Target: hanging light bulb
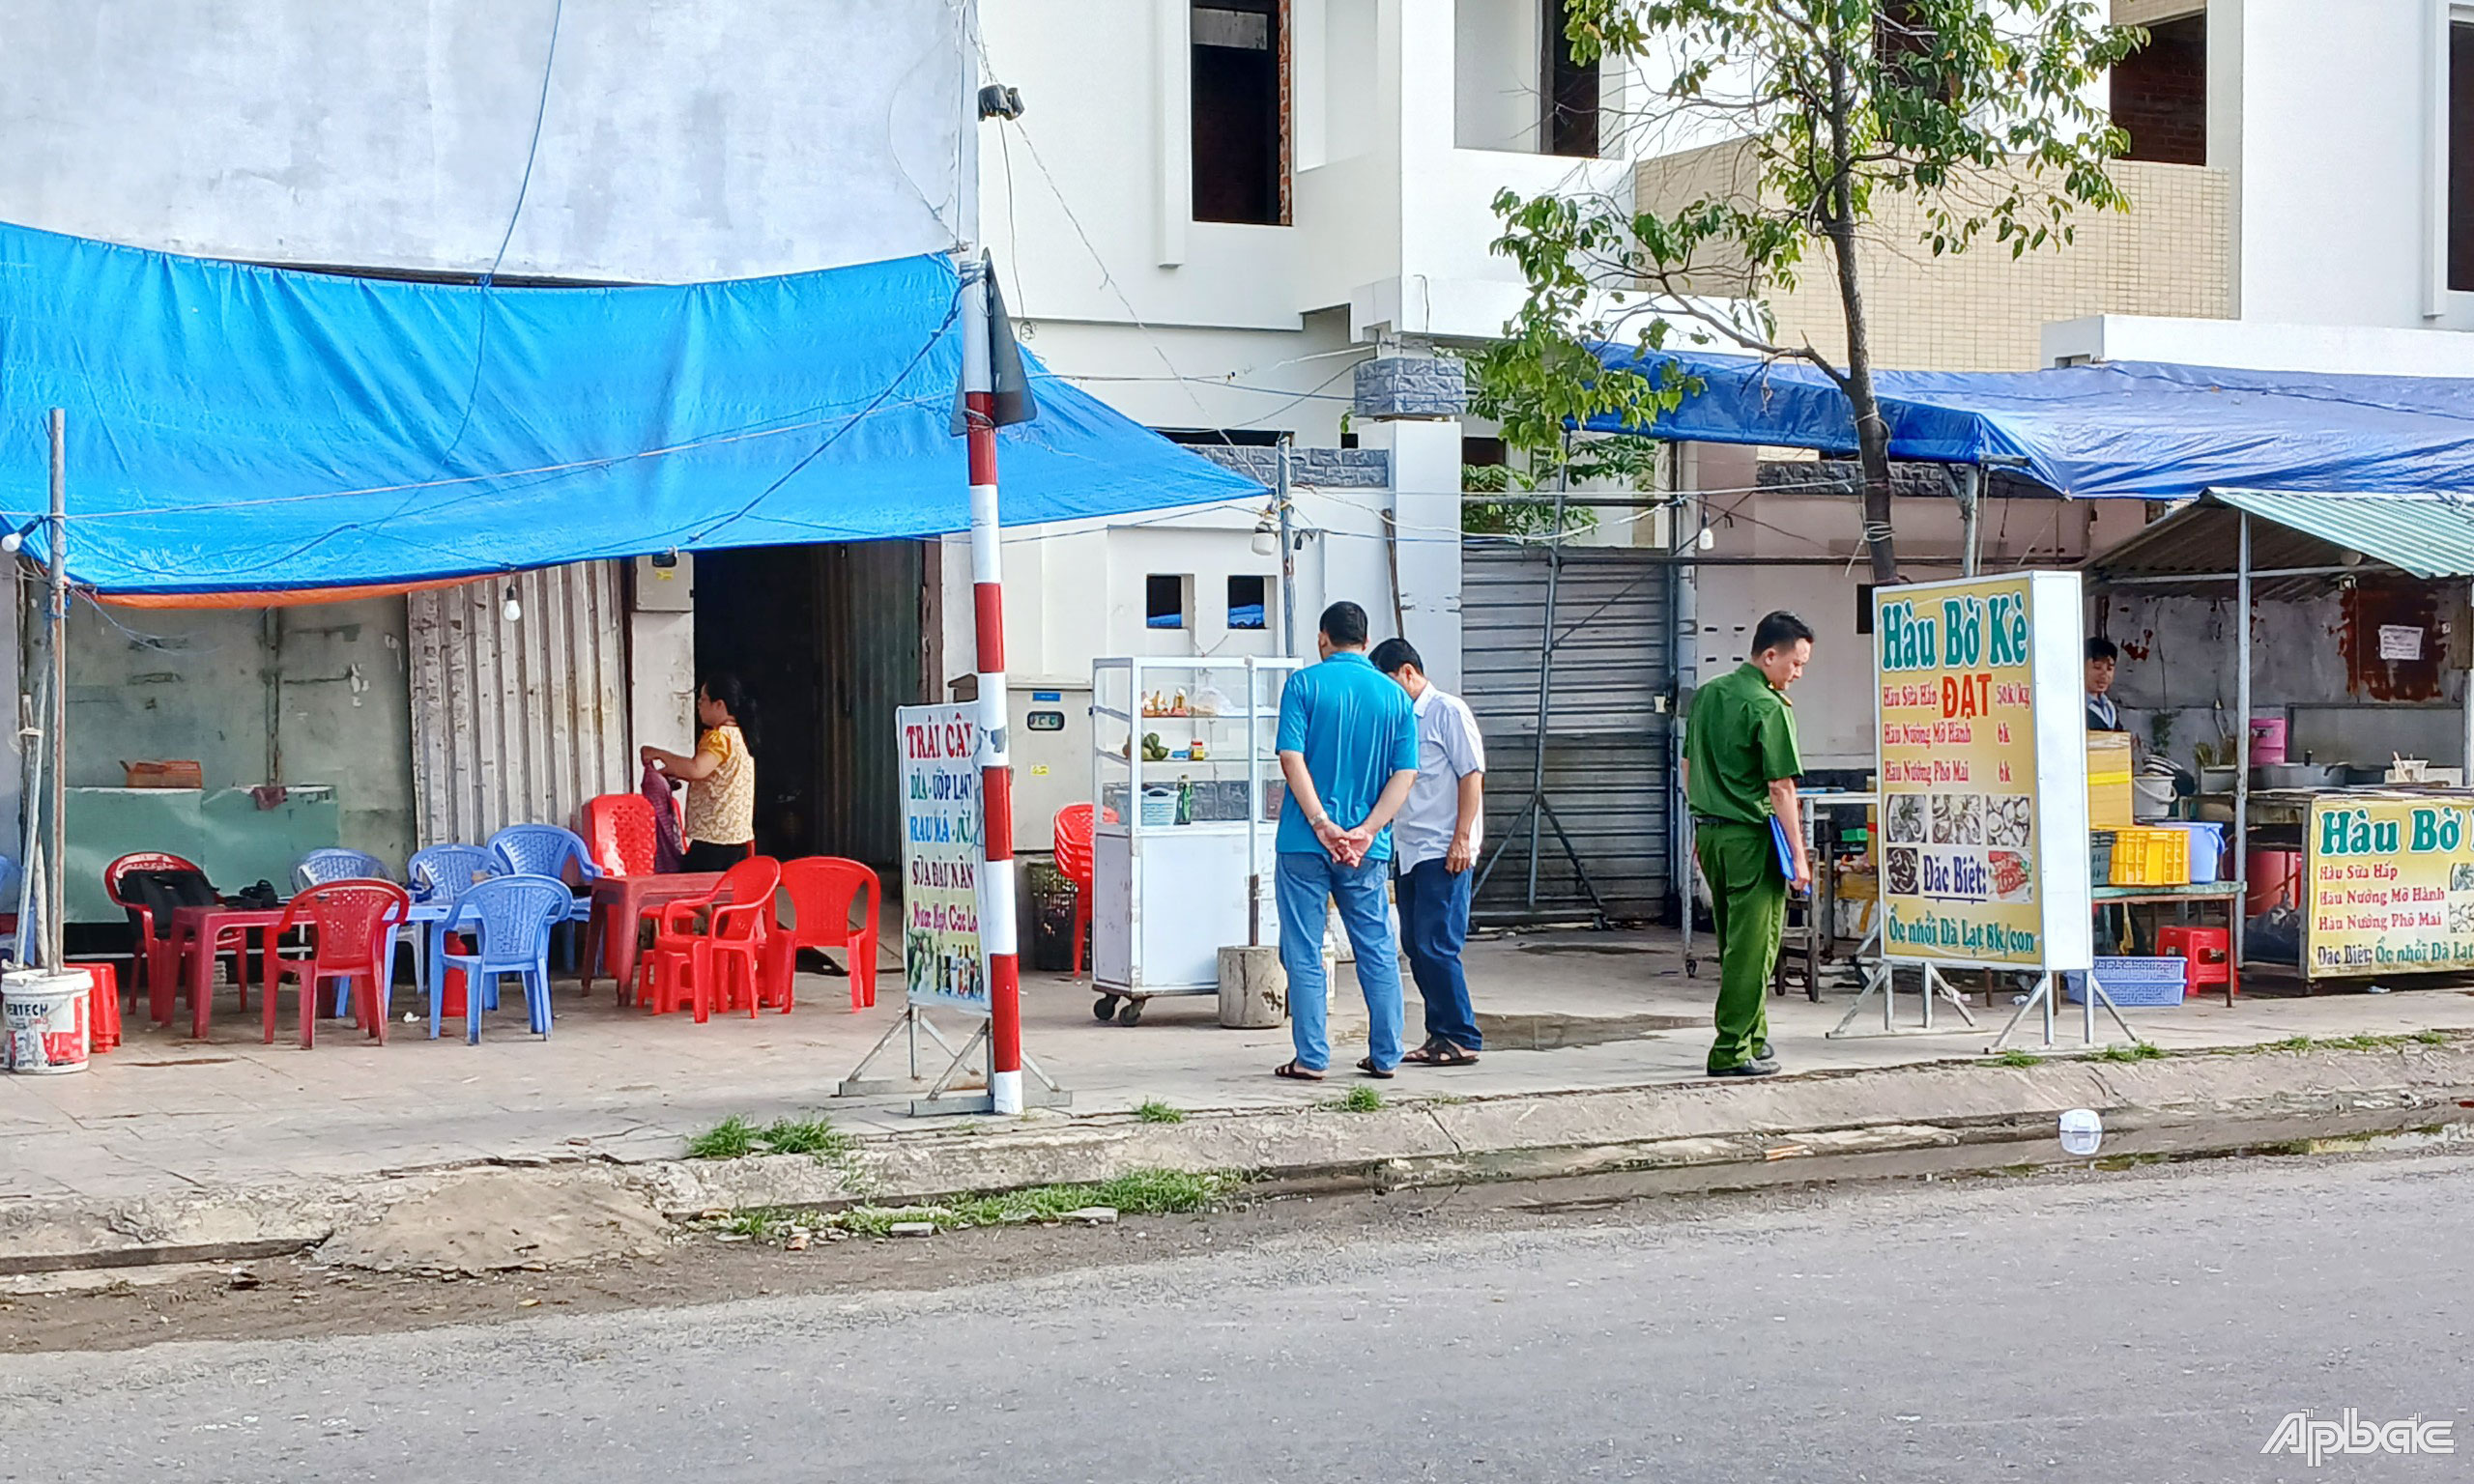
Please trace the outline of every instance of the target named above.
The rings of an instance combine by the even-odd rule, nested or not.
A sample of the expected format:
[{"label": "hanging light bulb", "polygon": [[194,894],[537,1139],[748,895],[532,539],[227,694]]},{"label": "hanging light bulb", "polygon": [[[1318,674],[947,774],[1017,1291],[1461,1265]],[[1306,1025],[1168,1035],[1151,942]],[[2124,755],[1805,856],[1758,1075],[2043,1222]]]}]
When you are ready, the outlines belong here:
[{"label": "hanging light bulb", "polygon": [[1712,550],[1716,546],[1714,528],[1705,525],[1699,530],[1696,537],[1696,545],[1699,550],[1705,552]]},{"label": "hanging light bulb", "polygon": [[519,622],[524,614],[517,588],[512,585],[507,588],[503,608],[503,614],[506,622],[512,623]]},{"label": "hanging light bulb", "polygon": [[12,530],[0,536],[0,553],[14,555],[22,549],[25,537],[21,531]]},{"label": "hanging light bulb", "polygon": [[1267,509],[1259,519],[1251,536],[1251,549],[1254,556],[1267,557],[1276,555],[1278,548],[1278,532],[1271,514]]}]

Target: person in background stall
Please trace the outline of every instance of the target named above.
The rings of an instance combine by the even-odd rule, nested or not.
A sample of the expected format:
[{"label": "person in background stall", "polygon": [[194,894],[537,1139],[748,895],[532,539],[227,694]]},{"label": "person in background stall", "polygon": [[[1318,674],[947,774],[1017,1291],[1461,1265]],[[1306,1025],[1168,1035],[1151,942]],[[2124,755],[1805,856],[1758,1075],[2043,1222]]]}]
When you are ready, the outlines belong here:
[{"label": "person in background stall", "polygon": [[719,872],[753,856],[756,774],[751,736],[757,729],[754,702],[734,673],[718,672],[706,676],[697,692],[697,717],[703,729],[692,757],[649,746],[640,750],[643,762],[686,785],[684,872]]},{"label": "person in background stall", "polygon": [[2089,731],[2120,732],[2126,729],[2120,723],[2117,707],[2109,693],[2116,673],[2119,652],[2115,642],[2101,637],[2089,637],[2085,645],[2086,668],[2085,671],[2086,727]]}]

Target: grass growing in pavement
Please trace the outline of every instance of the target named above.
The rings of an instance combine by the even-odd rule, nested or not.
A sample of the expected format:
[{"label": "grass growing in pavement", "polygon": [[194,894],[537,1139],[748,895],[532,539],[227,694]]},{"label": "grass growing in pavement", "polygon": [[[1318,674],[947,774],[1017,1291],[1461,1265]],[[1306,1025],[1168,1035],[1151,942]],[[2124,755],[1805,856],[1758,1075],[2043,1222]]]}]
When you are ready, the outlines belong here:
[{"label": "grass growing in pavement", "polygon": [[2043,1058],[2021,1048],[2014,1047],[2006,1049],[1992,1059],[1995,1065],[2010,1068],[2022,1068],[2040,1065]]},{"label": "grass growing in pavement", "polygon": [[1138,1121],[1145,1124],[1171,1125],[1184,1123],[1187,1116],[1183,1110],[1157,1099],[1147,1099],[1135,1110]]},{"label": "grass growing in pavement", "polygon": [[778,1119],[756,1136],[773,1153],[785,1155],[806,1154],[826,1159],[838,1158],[852,1152],[855,1143],[851,1136],[833,1128],[825,1119],[820,1117],[806,1120]]},{"label": "grass growing in pavement", "polygon": [[774,1208],[753,1208],[733,1213],[720,1221],[718,1229],[725,1234],[762,1241],[770,1241],[787,1234],[791,1223],[791,1213]]},{"label": "grass growing in pavement", "polygon": [[735,1114],[687,1141],[688,1157],[702,1159],[728,1159],[743,1157],[762,1152],[788,1155],[809,1155],[827,1161],[845,1159],[856,1149],[852,1136],[833,1128],[827,1120],[820,1117],[801,1120],[782,1118],[761,1128]]},{"label": "grass growing in pavement", "polygon": [[1358,1112],[1371,1112],[1380,1110],[1384,1105],[1380,1092],[1371,1086],[1359,1085],[1349,1089],[1343,1096],[1326,1102],[1324,1106],[1343,1111]]},{"label": "grass growing in pavement", "polygon": [[864,1236],[884,1236],[898,1223],[931,1222],[940,1230],[1056,1220],[1077,1210],[1105,1206],[1124,1214],[1175,1214],[1207,1211],[1225,1205],[1241,1184],[1237,1177],[1228,1173],[1144,1169],[1095,1184],[1055,1184],[927,1206],[896,1207],[860,1206],[822,1218],[823,1224]]},{"label": "grass growing in pavement", "polygon": [[711,1128],[690,1138],[687,1147],[688,1157],[702,1159],[724,1159],[743,1157],[756,1152],[759,1131],[743,1118],[734,1115]]},{"label": "grass growing in pavement", "polygon": [[2253,1054],[2264,1052],[2307,1052],[2315,1050],[2373,1050],[2396,1049],[2410,1045],[2431,1046],[2449,1044],[2451,1038],[2442,1031],[2428,1029],[2416,1033],[2362,1034],[2329,1038],[2316,1038],[2300,1035],[2274,1042],[2250,1046],[2227,1048],[2227,1054]]},{"label": "grass growing in pavement", "polygon": [[2162,1058],[2168,1053],[2160,1046],[2146,1042],[2136,1042],[2128,1045],[2108,1045],[2095,1055],[2098,1060],[2120,1063],[2138,1062]]}]

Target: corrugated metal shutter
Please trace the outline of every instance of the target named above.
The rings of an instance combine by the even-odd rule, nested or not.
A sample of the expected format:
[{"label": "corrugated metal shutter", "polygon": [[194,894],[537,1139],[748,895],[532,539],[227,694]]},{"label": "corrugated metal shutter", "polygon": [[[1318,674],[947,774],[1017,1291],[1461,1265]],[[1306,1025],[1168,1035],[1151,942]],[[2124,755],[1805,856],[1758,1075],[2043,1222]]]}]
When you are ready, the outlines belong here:
[{"label": "corrugated metal shutter", "polygon": [[834,544],[820,548],[819,620],[824,689],[820,732],[823,849],[884,868],[901,861],[900,779],[895,709],[926,700],[922,643],[925,545],[915,540]]},{"label": "corrugated metal shutter", "polygon": [[[1463,694],[1479,720],[1488,754],[1486,876],[1472,907],[1478,919],[1495,923],[1568,921],[1597,916],[1645,920],[1664,913],[1672,882],[1670,716],[1660,705],[1672,692],[1671,567],[1622,548],[1566,548],[1556,587],[1554,651],[1542,789],[1552,814],[1537,821],[1533,900],[1530,803],[1537,752],[1539,688],[1549,557],[1542,550],[1472,541],[1463,557]],[[1573,848],[1568,856],[1555,832],[1558,823]]]},{"label": "corrugated metal shutter", "polygon": [[[595,562],[558,567],[410,595],[411,689],[420,842],[481,842],[505,825],[528,822],[570,823],[582,801],[599,793],[633,789],[628,731],[622,572],[618,563]],[[521,618],[509,623],[502,611],[510,585],[520,595]]]}]

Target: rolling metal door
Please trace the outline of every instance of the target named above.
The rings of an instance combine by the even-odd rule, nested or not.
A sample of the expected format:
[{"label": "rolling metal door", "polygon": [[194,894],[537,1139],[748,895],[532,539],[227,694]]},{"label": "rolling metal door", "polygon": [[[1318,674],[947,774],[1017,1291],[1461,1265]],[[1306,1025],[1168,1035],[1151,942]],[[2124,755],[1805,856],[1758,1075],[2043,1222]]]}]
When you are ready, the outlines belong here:
[{"label": "rolling metal door", "polygon": [[[1652,919],[1667,913],[1672,889],[1670,713],[1673,674],[1671,567],[1623,548],[1564,548],[1555,581],[1552,671],[1543,666],[1550,553],[1473,540],[1463,557],[1463,695],[1478,718],[1488,755],[1486,842],[1473,916],[1486,924]],[[1541,673],[1548,677],[1542,796],[1547,809],[1532,813]]]},{"label": "rolling metal door", "polygon": [[[603,792],[633,791],[636,782],[629,746],[621,569],[618,563],[593,561],[409,594],[412,711],[419,842],[481,843],[505,825],[528,822],[570,824],[583,800]],[[509,622],[503,610],[510,588],[520,599],[520,617]]]}]

